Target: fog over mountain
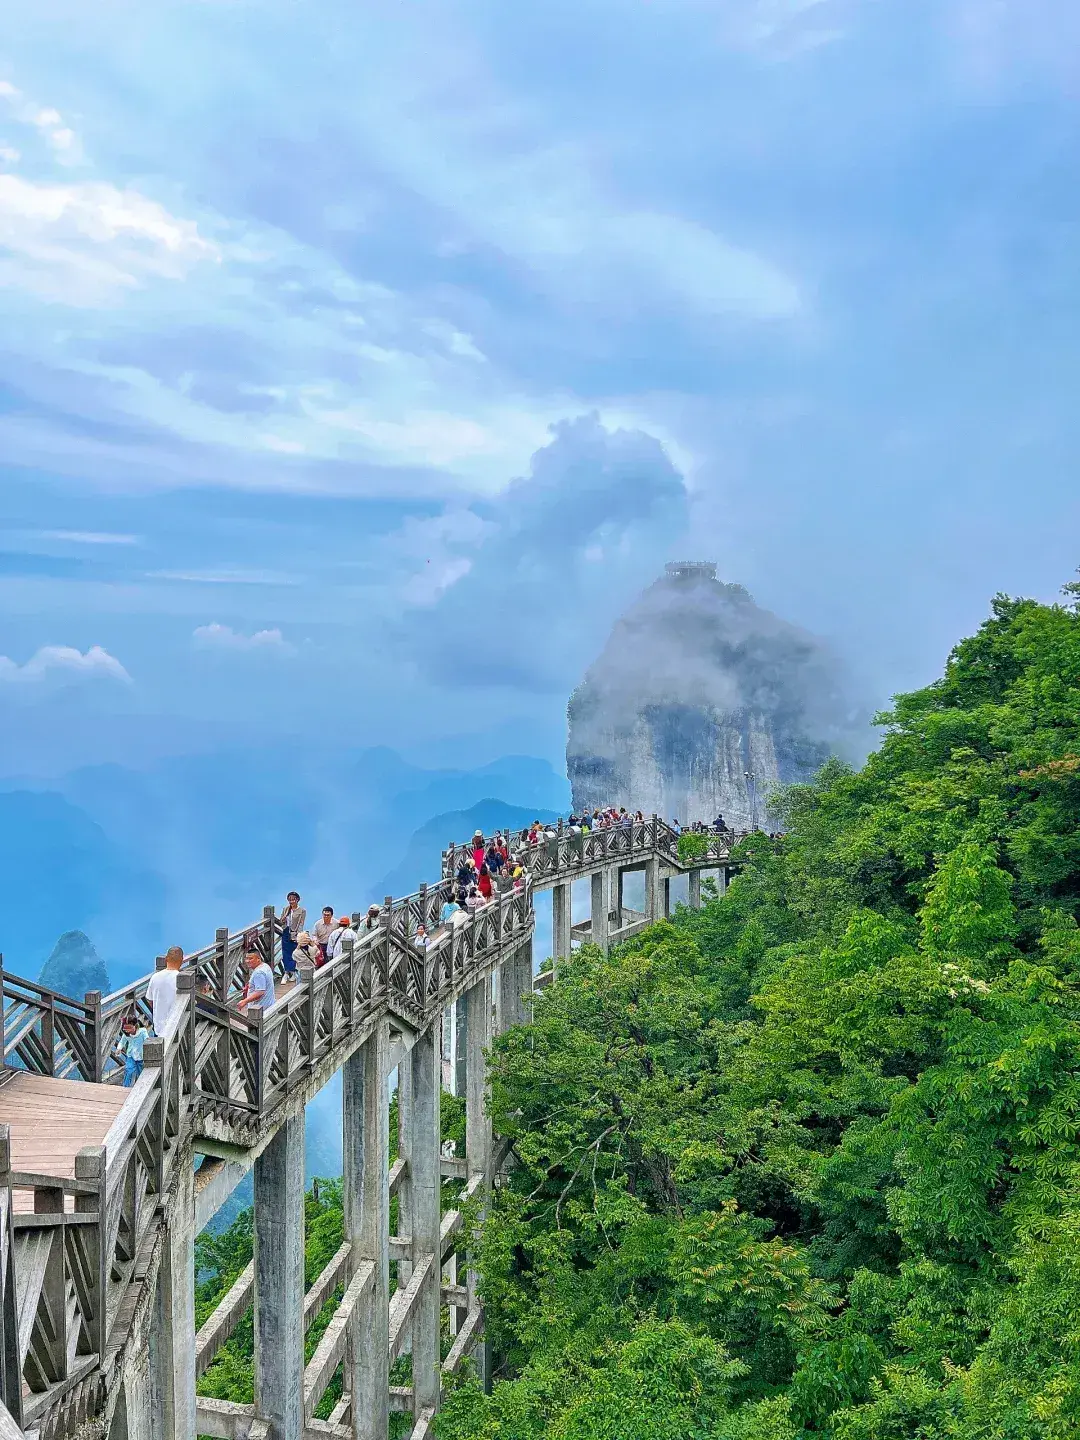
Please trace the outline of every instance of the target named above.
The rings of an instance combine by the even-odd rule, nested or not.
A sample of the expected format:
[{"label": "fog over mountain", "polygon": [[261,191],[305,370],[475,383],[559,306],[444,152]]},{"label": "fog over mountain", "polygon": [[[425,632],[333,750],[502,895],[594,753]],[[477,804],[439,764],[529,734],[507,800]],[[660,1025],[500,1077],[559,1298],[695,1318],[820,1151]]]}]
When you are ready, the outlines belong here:
[{"label": "fog over mountain", "polygon": [[567,763],[576,808],[615,803],[687,821],[714,818],[720,811],[737,829],[764,822],[769,794],[781,785],[809,778],[831,753],[848,754],[866,746],[865,734],[839,662],[823,643],[797,626],[759,607],[743,586],[718,581],[714,564],[703,562],[669,563],[665,572],[616,623],[605,646],[569,700]]}]

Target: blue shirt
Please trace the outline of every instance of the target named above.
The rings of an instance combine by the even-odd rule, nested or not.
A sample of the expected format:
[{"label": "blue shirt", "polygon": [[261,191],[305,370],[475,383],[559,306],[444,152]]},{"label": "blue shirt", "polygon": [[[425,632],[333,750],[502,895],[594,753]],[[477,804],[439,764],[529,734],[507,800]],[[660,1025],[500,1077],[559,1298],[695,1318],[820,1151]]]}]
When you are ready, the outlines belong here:
[{"label": "blue shirt", "polygon": [[249,1005],[245,1009],[266,1010],[274,1003],[275,997],[273,975],[268,965],[264,961],[251,972],[248,984]]},{"label": "blue shirt", "polygon": [[150,1031],[145,1027],[141,1027],[134,1033],[124,1035],[124,1050],[126,1055],[134,1061],[142,1063],[143,1059],[143,1051],[145,1040],[150,1037]]}]

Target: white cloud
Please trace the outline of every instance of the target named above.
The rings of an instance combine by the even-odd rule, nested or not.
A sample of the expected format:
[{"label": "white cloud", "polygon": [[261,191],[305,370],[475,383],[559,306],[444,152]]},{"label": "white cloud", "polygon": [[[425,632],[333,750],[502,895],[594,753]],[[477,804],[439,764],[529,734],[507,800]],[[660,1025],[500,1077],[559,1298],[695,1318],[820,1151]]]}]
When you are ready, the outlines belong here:
[{"label": "white cloud", "polygon": [[25,127],[35,130],[45,142],[55,159],[64,164],[78,164],[83,160],[82,148],[78,137],[55,108],[40,105],[29,99],[20,89],[9,82],[0,82],[0,98],[6,101],[9,110],[15,120]]},{"label": "white cloud", "polygon": [[140,537],[130,534],[103,532],[55,530],[37,532],[40,539],[67,543],[97,546],[119,545],[126,546],[140,544]]},{"label": "white cloud", "polygon": [[131,684],[131,677],[119,660],[96,644],[83,653],[74,647],[60,646],[42,646],[31,658],[21,665],[6,656],[0,656],[0,684],[37,684],[51,678],[70,679],[84,679],[103,678]]},{"label": "white cloud", "polygon": [[220,585],[231,585],[235,584],[276,586],[281,585],[294,585],[299,583],[295,577],[277,572],[238,568],[219,570],[154,571],[148,573],[146,578],[188,583]]},{"label": "white cloud", "polygon": [[197,263],[219,259],[219,248],[201,235],[195,222],[174,216],[161,205],[137,191],[99,182],[64,184],[37,182],[6,172],[0,178],[0,286],[28,290],[47,299],[92,306],[108,303],[117,293],[144,285],[150,277],[181,280]]},{"label": "white cloud", "polygon": [[217,621],[197,628],[193,631],[193,641],[198,648],[238,652],[274,652],[278,654],[292,653],[296,648],[283,637],[281,630],[277,628],[260,630],[249,636]]}]

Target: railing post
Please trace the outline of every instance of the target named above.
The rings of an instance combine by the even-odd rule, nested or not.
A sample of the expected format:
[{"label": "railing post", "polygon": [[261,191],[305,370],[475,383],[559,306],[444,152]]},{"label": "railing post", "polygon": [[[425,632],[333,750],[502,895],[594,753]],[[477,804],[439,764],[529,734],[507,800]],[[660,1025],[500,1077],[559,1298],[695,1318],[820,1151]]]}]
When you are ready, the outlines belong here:
[{"label": "railing post", "polygon": [[[22,1378],[19,1363],[17,1287],[14,1260],[14,1237],[10,1188],[11,1174],[10,1130],[8,1124],[0,1125],[0,1272],[0,1398],[18,1426],[22,1426]],[[0,976],[0,993],[2,993],[2,976]]]},{"label": "railing post", "polygon": [[7,1058],[5,1013],[6,1007],[6,996],[4,982],[3,955],[0,951],[0,1065],[6,1064]]},{"label": "railing post", "polygon": [[262,926],[264,933],[264,942],[267,962],[273,972],[275,968],[276,911],[273,905],[263,906],[263,917]]},{"label": "railing post", "polygon": [[93,1184],[93,1192],[75,1195],[75,1212],[97,1213],[96,1225],[82,1228],[89,1254],[87,1268],[91,1276],[92,1290],[90,1300],[92,1312],[87,1321],[91,1345],[99,1358],[103,1356],[107,1339],[107,1281],[109,1261],[106,1251],[108,1228],[106,1185],[106,1152],[102,1145],[80,1148],[75,1157],[75,1179]]},{"label": "railing post", "polygon": [[218,927],[215,932],[215,961],[217,973],[217,999],[223,1004],[228,1003],[231,978],[228,968],[229,938],[229,932],[228,927]]},{"label": "railing post", "polygon": [[[92,1071],[86,1078],[91,1081],[101,1083],[106,1057],[102,1055],[103,1042],[102,1011],[102,996],[100,991],[85,992],[84,1004],[93,1011],[89,1022],[91,1030],[91,1044],[90,1048]],[[54,1073],[54,1055],[50,1054],[50,1075]]]},{"label": "railing post", "polygon": [[154,1165],[153,1188],[155,1194],[159,1196],[163,1193],[165,1181],[165,1154],[167,1095],[165,1091],[165,1078],[163,1070],[165,1054],[165,1040],[159,1037],[145,1039],[143,1049],[143,1059],[144,1071],[156,1069],[163,1071],[160,1078],[162,1114],[160,1132],[154,1147]]}]

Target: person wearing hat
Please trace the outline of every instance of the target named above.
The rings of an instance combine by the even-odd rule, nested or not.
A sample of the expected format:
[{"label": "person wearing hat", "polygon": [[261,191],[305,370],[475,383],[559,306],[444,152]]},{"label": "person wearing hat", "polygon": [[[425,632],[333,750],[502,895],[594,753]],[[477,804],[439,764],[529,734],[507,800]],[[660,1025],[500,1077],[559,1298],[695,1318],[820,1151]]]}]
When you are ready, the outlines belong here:
[{"label": "person wearing hat", "polygon": [[327,949],[327,963],[333,963],[341,954],[345,940],[349,939],[355,942],[357,938],[356,932],[352,928],[350,916],[339,916],[337,926],[330,936]]},{"label": "person wearing hat", "polygon": [[483,833],[479,828],[475,832],[471,845],[472,855],[474,866],[478,873],[484,861],[486,849]]},{"label": "person wearing hat", "polygon": [[322,966],[326,960],[321,948],[308,931],[301,931],[297,937],[294,958],[297,966],[302,970],[308,971]]}]

